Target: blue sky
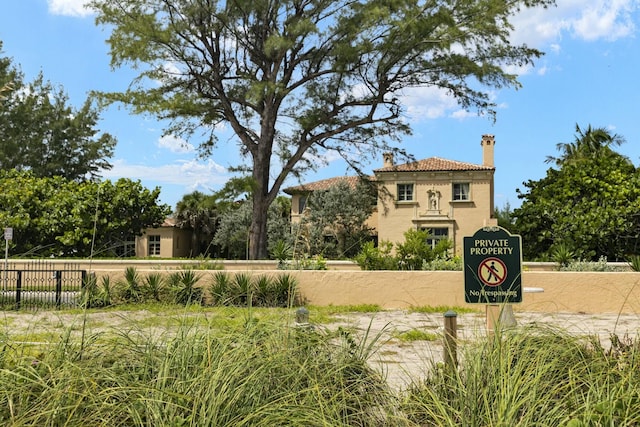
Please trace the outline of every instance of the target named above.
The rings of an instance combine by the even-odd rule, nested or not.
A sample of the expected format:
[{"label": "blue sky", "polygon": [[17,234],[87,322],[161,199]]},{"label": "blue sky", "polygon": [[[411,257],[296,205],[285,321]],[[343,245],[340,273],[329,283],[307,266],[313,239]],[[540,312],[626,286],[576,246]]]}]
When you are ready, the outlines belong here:
[{"label": "blue sky", "polygon": [[[522,181],[542,179],[550,165],[544,162],[547,156],[557,154],[556,144],[574,141],[575,125],[604,127],[624,137],[627,142],[617,149],[636,164],[640,164],[640,40],[640,0],[558,0],[557,8],[527,10],[513,20],[515,26],[514,41],[524,42],[545,52],[534,66],[517,70],[523,88],[492,91],[493,100],[498,106],[496,122],[459,109],[453,100],[434,90],[414,90],[404,100],[414,135],[403,139],[403,148],[419,159],[434,156],[478,164],[482,162],[480,142],[482,134],[495,134],[496,205],[502,207],[508,202],[512,208],[520,205],[515,188],[523,189]],[[94,15],[83,6],[84,0],[13,0],[2,2],[0,10],[0,39],[3,43],[3,56],[9,56],[24,72],[26,81],[32,81],[39,71],[52,83],[62,86],[69,96],[71,104],[79,108],[91,90],[115,91],[124,90],[136,73],[125,69],[110,70],[106,38],[110,35],[104,28],[94,26]],[[118,138],[112,169],[102,175],[110,180],[124,177],[139,180],[148,188],[161,187],[161,201],[174,208],[183,195],[198,190],[208,193],[219,189],[230,176],[226,168],[238,160],[238,147],[227,130],[221,129],[219,147],[209,159],[199,159],[195,150],[176,137],[162,137],[162,124],[146,116],[132,116],[126,109],[113,107],[102,113],[99,129]],[[338,159],[334,159],[329,165],[306,177],[306,182],[353,173]],[[381,157],[371,160],[371,170],[383,166]]]}]

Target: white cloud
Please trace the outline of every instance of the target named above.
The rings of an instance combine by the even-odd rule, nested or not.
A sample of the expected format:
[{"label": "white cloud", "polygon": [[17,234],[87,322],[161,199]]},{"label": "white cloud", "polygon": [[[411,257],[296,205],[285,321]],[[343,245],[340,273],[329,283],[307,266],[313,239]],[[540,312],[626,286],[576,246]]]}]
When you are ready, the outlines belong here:
[{"label": "white cloud", "polygon": [[574,31],[575,35],[586,40],[594,40],[602,38],[608,40],[614,40],[632,35],[635,29],[631,13],[638,7],[632,0],[612,0],[610,1],[600,1],[585,7],[580,17],[574,21],[572,27]]},{"label": "white cloud", "polygon": [[460,120],[462,120],[471,117],[476,117],[479,115],[476,113],[474,113],[466,110],[460,109],[450,114],[450,117]]},{"label": "white cloud", "polygon": [[611,41],[633,35],[636,29],[633,20],[633,14],[638,11],[640,3],[636,0],[558,0],[557,6],[544,9],[525,9],[512,20],[515,28],[513,40],[518,43],[525,43],[538,48],[551,43],[551,50],[557,52],[560,48],[559,42],[565,34],[578,39],[590,41],[601,39]]},{"label": "white cloud", "polygon": [[537,74],[541,76],[546,75],[549,70],[550,69],[546,66],[542,66],[537,70]]},{"label": "white cloud", "polygon": [[[402,95],[401,100],[406,109],[407,119],[411,122],[449,117],[460,120],[472,117],[478,117],[479,112],[474,110],[470,111],[462,109],[456,99],[444,89],[433,87],[412,87],[409,92]],[[488,91],[489,101],[496,101],[497,97],[497,93],[493,91]],[[503,108],[499,105],[498,108]]]},{"label": "white cloud", "polygon": [[409,121],[415,121],[425,119],[435,119],[447,116],[449,113],[458,109],[458,105],[455,99],[443,89],[432,87],[415,87],[404,93],[401,98],[406,110]]},{"label": "white cloud", "polygon": [[87,6],[90,0],[47,0],[49,12],[55,15],[60,15],[78,17],[85,17],[90,15],[94,12]]},{"label": "white cloud", "polygon": [[103,171],[103,177],[109,179],[127,178],[135,180],[159,182],[161,184],[171,184],[182,185],[191,191],[197,188],[210,188],[225,183],[228,179],[227,172],[225,168],[210,159],[206,161],[188,160],[190,161],[176,161],[176,163],[154,166],[130,164],[125,160],[120,159],[113,162],[113,168],[108,171]]},{"label": "white cloud", "polygon": [[173,135],[167,135],[160,138],[157,143],[159,147],[167,149],[172,152],[177,153],[192,153],[196,150],[194,146],[183,139]]},{"label": "white cloud", "polygon": [[534,68],[532,65],[528,64],[524,65],[507,65],[502,67],[503,71],[504,71],[509,74],[512,74],[517,76],[521,76],[529,74]]}]

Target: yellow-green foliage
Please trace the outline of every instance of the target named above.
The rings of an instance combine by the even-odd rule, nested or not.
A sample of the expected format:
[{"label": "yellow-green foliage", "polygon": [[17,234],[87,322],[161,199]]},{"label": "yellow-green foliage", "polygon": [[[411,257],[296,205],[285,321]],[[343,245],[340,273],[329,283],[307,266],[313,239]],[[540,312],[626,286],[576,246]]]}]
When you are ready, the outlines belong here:
[{"label": "yellow-green foliage", "polygon": [[411,329],[409,330],[395,333],[393,336],[401,341],[405,342],[422,341],[435,341],[441,338],[441,336],[435,333],[426,331],[421,329]]}]

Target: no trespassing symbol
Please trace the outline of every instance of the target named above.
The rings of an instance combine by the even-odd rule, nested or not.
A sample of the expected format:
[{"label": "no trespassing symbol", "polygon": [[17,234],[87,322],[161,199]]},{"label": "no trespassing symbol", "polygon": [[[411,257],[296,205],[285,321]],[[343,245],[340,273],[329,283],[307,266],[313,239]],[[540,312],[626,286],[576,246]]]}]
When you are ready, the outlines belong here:
[{"label": "no trespassing symbol", "polygon": [[490,257],[481,261],[478,267],[478,277],[485,285],[493,287],[501,285],[506,279],[507,275],[507,268],[504,262],[498,258]]}]

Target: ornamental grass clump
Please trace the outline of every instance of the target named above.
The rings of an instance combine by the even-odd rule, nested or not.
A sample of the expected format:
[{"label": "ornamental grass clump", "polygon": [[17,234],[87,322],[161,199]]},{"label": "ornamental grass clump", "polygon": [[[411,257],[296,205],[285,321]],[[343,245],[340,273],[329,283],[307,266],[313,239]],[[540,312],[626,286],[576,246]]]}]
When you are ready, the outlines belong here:
[{"label": "ornamental grass clump", "polygon": [[640,421],[640,378],[637,373],[640,367],[638,345],[625,345],[625,351],[606,350],[594,339],[571,336],[561,330],[533,327],[500,334],[471,346],[465,351],[459,371],[439,366],[423,381],[417,381],[408,389],[402,409],[410,420],[419,425],[456,426],[460,425],[479,426],[496,425],[521,426],[542,425],[547,426],[638,425]]},{"label": "ornamental grass clump", "polygon": [[381,376],[366,363],[370,355],[361,350],[372,347],[344,335],[320,329],[304,329],[288,325],[249,321],[240,326],[224,331],[217,329],[184,325],[175,330],[153,335],[134,328],[88,337],[82,342],[72,340],[69,334],[58,342],[40,346],[37,356],[19,352],[20,343],[4,344],[5,355],[0,368],[0,424],[15,426],[39,425],[100,426],[321,426],[399,426],[404,422],[394,414],[398,402]]}]

